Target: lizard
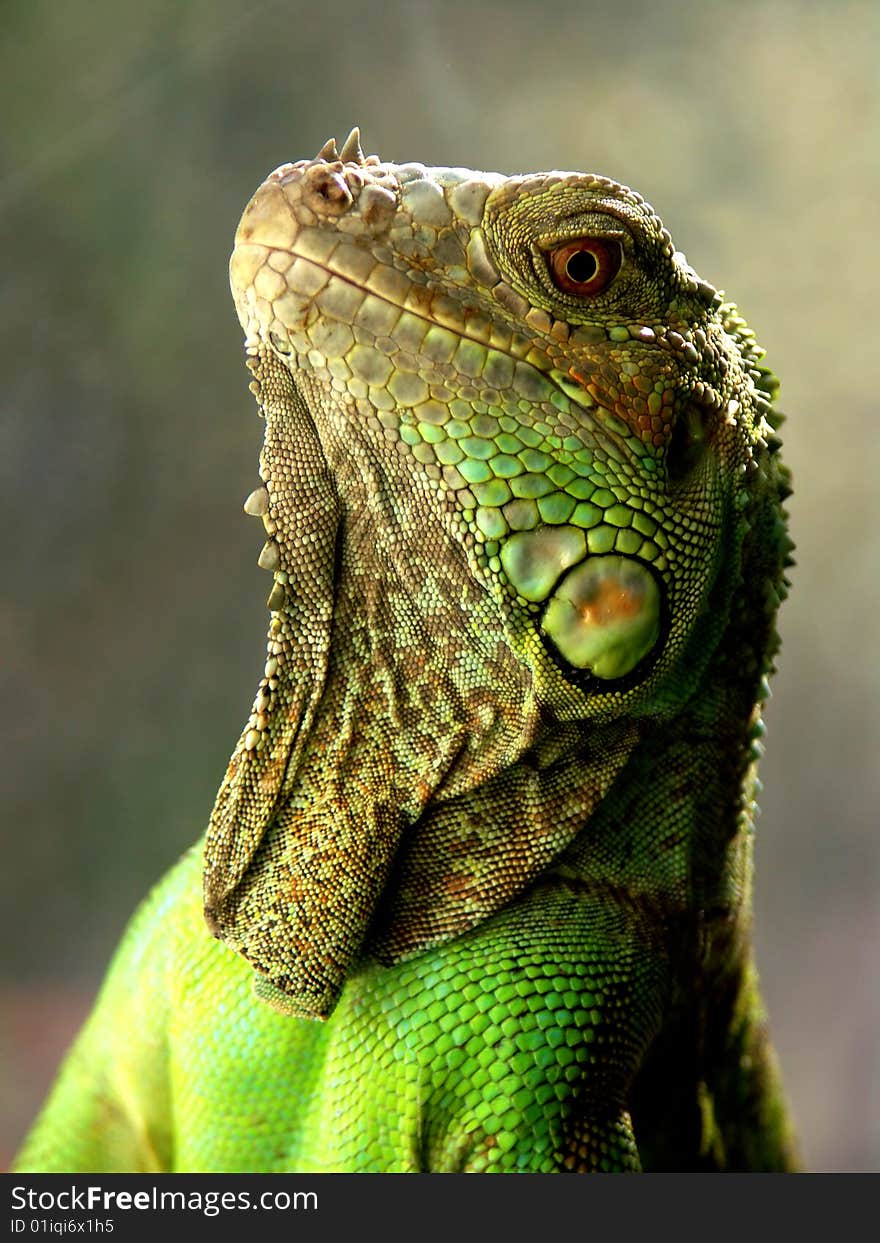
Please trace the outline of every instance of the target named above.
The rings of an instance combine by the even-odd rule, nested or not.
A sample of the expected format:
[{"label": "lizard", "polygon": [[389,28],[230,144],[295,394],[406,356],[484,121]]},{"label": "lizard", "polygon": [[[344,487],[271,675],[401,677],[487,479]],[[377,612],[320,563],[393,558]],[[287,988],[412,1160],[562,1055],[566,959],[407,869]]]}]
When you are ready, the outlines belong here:
[{"label": "lizard", "polygon": [[240,220],[229,270],[263,429],[259,485],[244,505],[266,528],[259,564],[272,574],[266,667],[204,836],[147,898],[127,930],[96,1004],[16,1162],[19,1171],[580,1172],[656,1170],[792,1170],[797,1148],[757,980],[750,930],[756,771],[791,547],[783,505],[791,486],[779,453],[777,381],[738,309],[691,268],[644,197],[605,176],[563,171],[510,176],[365,157],[356,128],[339,149],[331,138],[313,159],[280,165],[258,189]]}]

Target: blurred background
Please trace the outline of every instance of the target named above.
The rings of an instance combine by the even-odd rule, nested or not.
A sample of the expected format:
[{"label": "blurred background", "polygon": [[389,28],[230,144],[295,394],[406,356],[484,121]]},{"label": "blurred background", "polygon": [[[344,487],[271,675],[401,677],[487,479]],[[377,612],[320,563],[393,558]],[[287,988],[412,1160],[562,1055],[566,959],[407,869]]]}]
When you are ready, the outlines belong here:
[{"label": "blurred background", "polygon": [[758,835],[757,936],[764,989],[808,1167],[822,1171],[880,1168],[880,1079],[877,951],[880,946],[880,711],[877,354],[880,6],[864,3],[527,0],[281,3],[270,0],[4,1],[0,42],[0,401],[4,560],[0,633],[4,701],[0,1157],[8,1161],[43,1097],[62,1051],[83,1017],[126,920],[146,889],[202,831],[263,665],[266,579],[255,563],[262,540],[240,503],[255,484],[260,435],[225,273],[232,235],[245,202],[269,170],[361,125],[365,148],[387,158],[518,172],[556,168],[598,171],[635,186],[654,204],[697,270],[737,299],[783,380],[786,450],[798,487],[789,507],[799,555],[772,704]]}]

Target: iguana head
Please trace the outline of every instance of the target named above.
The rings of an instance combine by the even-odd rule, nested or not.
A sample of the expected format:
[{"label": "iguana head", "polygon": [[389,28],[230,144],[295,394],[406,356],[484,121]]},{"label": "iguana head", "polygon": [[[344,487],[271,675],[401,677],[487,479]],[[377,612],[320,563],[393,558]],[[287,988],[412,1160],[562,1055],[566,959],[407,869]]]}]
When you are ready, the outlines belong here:
[{"label": "iguana head", "polygon": [[[257,700],[218,799],[207,851],[206,906],[218,931],[307,1010],[327,1012],[387,887],[432,892],[390,953],[409,952],[485,917],[538,873],[592,812],[643,732],[689,702],[718,654],[744,583],[743,546],[759,496],[779,500],[766,463],[770,386],[753,339],[732,308],[692,270],[641,196],[604,177],[560,172],[512,177],[364,158],[356,130],[340,152],[329,142],[315,159],[280,166],[261,186],[243,214],[231,262],[232,287],[266,428],[259,488],[245,507],[262,516],[269,536],[260,563],[272,571],[270,649]],[[558,827],[524,850],[506,880],[456,889],[444,864],[431,885],[400,849],[408,833],[434,843],[425,825],[498,821],[499,841],[523,807],[515,773],[525,765],[544,772],[562,764],[566,776],[550,807]],[[427,907],[463,910],[461,918],[428,916]],[[449,826],[437,838],[454,857]],[[577,750],[590,735],[590,762]]]}]

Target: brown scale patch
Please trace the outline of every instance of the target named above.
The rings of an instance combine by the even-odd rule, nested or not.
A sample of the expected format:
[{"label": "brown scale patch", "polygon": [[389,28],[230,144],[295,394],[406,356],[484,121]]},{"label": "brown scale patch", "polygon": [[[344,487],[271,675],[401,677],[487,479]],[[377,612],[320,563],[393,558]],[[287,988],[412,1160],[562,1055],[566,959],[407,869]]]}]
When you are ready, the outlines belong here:
[{"label": "brown scale patch", "polygon": [[577,610],[582,621],[588,625],[604,626],[617,621],[637,617],[644,609],[644,598],[609,580],[600,580],[594,586],[589,598],[579,604]]},{"label": "brown scale patch", "polygon": [[462,898],[467,897],[472,886],[472,878],[465,874],[451,874],[446,878],[444,887],[449,897],[454,898]]}]

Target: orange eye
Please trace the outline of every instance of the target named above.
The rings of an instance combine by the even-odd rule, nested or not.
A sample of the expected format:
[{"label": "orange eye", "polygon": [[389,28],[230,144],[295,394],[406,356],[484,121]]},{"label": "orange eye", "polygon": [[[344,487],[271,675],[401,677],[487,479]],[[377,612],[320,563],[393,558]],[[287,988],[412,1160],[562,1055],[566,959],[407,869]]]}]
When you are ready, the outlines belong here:
[{"label": "orange eye", "polygon": [[621,266],[622,254],[620,245],[616,240],[608,238],[582,238],[569,241],[548,253],[552,278],[557,287],[565,292],[585,296],[594,296],[604,291],[615,277]]}]

